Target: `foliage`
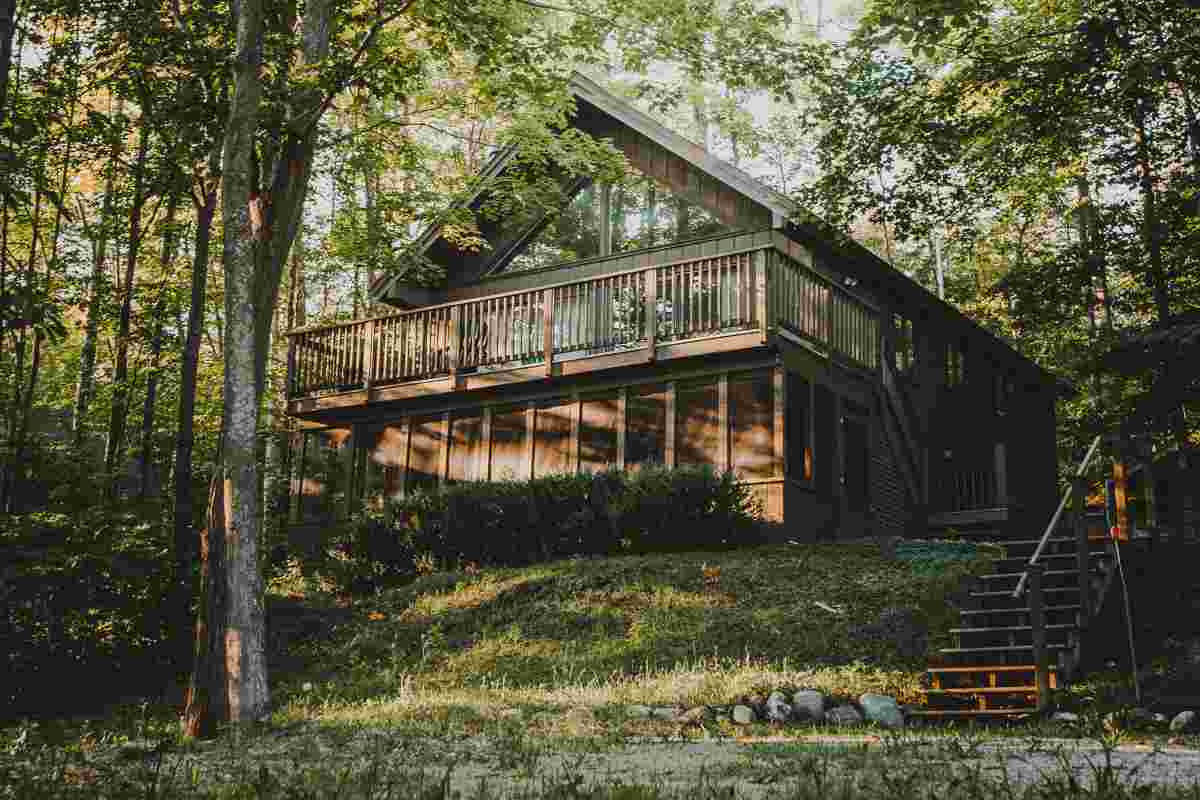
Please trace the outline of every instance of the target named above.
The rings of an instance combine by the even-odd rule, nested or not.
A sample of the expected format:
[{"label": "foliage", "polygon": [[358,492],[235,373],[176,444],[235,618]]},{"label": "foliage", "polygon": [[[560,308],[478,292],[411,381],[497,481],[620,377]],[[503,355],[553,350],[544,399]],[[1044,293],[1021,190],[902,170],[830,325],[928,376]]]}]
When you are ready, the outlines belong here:
[{"label": "foliage", "polygon": [[750,490],[727,473],[718,477],[710,468],[692,467],[677,469],[649,468],[628,475],[615,471],[597,474],[553,475],[526,481],[464,482],[434,491],[417,491],[389,503],[386,515],[366,515],[343,525],[332,537],[334,558],[310,566],[326,572],[345,590],[364,591],[418,575],[423,564],[456,569],[468,565],[522,565],[567,557],[734,548],[762,541]]},{"label": "foliage", "polygon": [[147,673],[159,672],[161,681],[170,656],[161,650],[170,618],[166,610],[173,579],[163,516],[152,509],[130,506],[110,509],[101,506],[70,513],[41,512],[9,517],[0,533],[0,547],[6,555],[0,594],[0,639],[6,642],[0,677],[0,714],[51,715],[90,708],[119,686],[144,688]]}]

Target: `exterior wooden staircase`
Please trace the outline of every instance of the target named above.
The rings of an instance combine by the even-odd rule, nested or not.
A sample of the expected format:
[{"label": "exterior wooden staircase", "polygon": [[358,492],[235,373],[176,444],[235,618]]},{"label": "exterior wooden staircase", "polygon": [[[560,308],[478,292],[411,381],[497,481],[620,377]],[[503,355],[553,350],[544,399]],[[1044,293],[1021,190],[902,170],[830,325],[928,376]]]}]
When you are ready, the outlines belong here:
[{"label": "exterior wooden staircase", "polygon": [[[966,591],[959,627],[952,629],[956,645],[936,653],[926,675],[925,706],[907,715],[919,719],[944,720],[980,718],[1019,718],[1046,710],[1052,690],[1066,686],[1081,666],[1088,625],[1096,617],[1113,582],[1115,571],[1113,542],[1106,537],[1091,538],[1085,514],[1086,483],[1079,478],[1095,449],[1094,444],[1041,539],[1002,541],[1005,556],[993,562],[991,571],[975,579]],[[1063,510],[1073,494],[1076,501],[1071,525],[1059,525]],[[979,530],[978,538],[994,538]]]}]

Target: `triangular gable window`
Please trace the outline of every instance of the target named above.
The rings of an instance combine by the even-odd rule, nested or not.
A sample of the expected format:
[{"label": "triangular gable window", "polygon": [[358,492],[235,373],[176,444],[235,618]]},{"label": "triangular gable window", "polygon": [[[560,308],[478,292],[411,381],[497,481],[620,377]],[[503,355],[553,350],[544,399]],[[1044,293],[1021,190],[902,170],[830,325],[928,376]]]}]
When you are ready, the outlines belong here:
[{"label": "triangular gable window", "polygon": [[[506,267],[505,272],[530,270],[607,255],[731,233],[738,229],[724,223],[702,206],[684,199],[662,183],[634,170],[626,181],[619,185],[605,186],[589,183],[577,192],[560,213],[547,221],[542,229]],[[601,223],[607,217],[607,231]]]}]

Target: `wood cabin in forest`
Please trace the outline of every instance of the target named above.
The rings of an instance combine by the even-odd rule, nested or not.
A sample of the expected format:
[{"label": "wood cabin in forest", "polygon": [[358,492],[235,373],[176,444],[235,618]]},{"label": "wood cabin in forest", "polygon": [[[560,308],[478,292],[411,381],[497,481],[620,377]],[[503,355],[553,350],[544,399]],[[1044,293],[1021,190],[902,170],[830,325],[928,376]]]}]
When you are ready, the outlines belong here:
[{"label": "wood cabin in forest", "polygon": [[[621,149],[645,191],[598,185],[587,176],[558,174],[569,202],[561,213],[518,219],[477,219],[488,248],[463,251],[435,225],[417,242],[418,253],[447,272],[444,287],[433,289],[404,285],[402,277],[383,277],[371,287],[373,301],[397,307],[394,313],[337,325],[303,328],[289,333],[288,410],[302,428],[293,445],[291,520],[315,525],[405,491],[461,480],[524,478],[565,471],[701,464],[734,471],[761,499],[767,518],[784,523],[786,536],[802,540],[922,532],[928,525],[1011,520],[1029,514],[1044,524],[1056,502],[1055,378],[867,250],[806,219],[790,200],[659,124],[587,78],[574,77],[574,126]],[[501,176],[515,161],[512,149],[498,153],[485,168],[487,178]],[[477,193],[459,207],[476,214],[487,198]]]}]

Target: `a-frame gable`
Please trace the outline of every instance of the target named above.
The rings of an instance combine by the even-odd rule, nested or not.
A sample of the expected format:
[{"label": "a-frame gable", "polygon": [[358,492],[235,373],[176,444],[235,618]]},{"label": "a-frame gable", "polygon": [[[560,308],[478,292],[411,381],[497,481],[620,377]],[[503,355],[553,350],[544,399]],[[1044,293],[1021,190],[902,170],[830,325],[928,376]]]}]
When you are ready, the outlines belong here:
[{"label": "a-frame gable", "polygon": [[[675,195],[707,211],[727,227],[742,230],[761,229],[780,224],[794,209],[788,198],[772,190],[664,126],[588,78],[576,73],[569,84],[577,106],[570,125],[596,138],[611,140],[635,169],[670,190]],[[410,252],[446,269],[448,285],[461,285],[501,271],[528,246],[552,219],[548,213],[520,221],[489,219],[480,212],[488,199],[486,183],[502,175],[516,161],[517,149],[511,146],[497,153],[480,172],[479,189],[459,201],[459,206],[474,213],[477,227],[488,246],[476,251],[460,249],[443,235],[442,224],[431,225],[414,244]],[[382,277],[370,288],[373,300],[404,305],[401,295],[403,275]],[[587,176],[564,174],[555,176],[567,201],[590,182]]]}]

